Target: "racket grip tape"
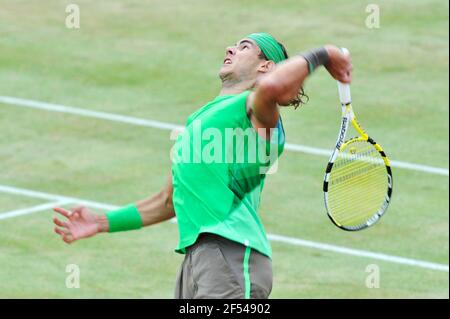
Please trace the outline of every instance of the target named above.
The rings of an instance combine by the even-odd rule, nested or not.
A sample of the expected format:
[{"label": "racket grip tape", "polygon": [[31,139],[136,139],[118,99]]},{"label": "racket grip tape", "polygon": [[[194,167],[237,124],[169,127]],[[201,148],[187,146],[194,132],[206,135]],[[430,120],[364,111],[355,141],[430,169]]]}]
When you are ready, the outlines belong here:
[{"label": "racket grip tape", "polygon": [[[351,103],[351,98],[350,85],[338,81],[338,88],[340,100],[341,104],[346,105],[350,103]],[[348,49],[344,48],[342,48],[343,53],[347,54],[349,53]]]}]

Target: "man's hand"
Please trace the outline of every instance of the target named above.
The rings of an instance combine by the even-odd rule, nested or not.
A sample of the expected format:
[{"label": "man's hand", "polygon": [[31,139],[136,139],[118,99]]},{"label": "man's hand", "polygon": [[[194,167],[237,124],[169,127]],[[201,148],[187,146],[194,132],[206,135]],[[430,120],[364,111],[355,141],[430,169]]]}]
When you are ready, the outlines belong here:
[{"label": "man's hand", "polygon": [[331,45],[326,45],[325,48],[327,50],[329,57],[329,61],[325,66],[326,68],[333,78],[343,83],[350,83],[352,79],[352,66],[351,62],[350,55],[342,52],[342,50],[335,46]]},{"label": "man's hand", "polygon": [[63,241],[69,244],[79,239],[91,237],[99,233],[108,231],[108,223],[105,215],[96,215],[84,206],[78,206],[69,211],[59,207],[54,208],[54,211],[68,219],[63,221],[54,216],[53,221],[56,226],[53,230],[60,235]]}]

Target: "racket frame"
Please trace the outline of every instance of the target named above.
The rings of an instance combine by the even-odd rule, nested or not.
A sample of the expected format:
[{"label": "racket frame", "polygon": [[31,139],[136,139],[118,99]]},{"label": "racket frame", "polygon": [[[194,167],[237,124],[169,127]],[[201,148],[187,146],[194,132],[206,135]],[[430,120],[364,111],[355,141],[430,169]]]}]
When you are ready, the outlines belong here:
[{"label": "racket frame", "polygon": [[[347,231],[356,231],[364,229],[375,224],[386,211],[391,200],[393,184],[392,172],[389,159],[388,158],[380,145],[373,140],[365,131],[358,122],[352,108],[351,102],[350,87],[349,85],[338,82],[339,93],[342,109],[342,116],[341,125],[337,141],[326,168],[323,186],[325,207],[329,218],[337,227]],[[364,223],[354,226],[346,226],[342,225],[332,217],[328,203],[328,183],[333,165],[340,151],[344,149],[348,144],[353,142],[356,140],[368,142],[374,146],[381,156],[385,164],[388,182],[388,188],[385,198],[378,211]],[[352,138],[346,141],[345,139],[350,122],[360,136]]]}]

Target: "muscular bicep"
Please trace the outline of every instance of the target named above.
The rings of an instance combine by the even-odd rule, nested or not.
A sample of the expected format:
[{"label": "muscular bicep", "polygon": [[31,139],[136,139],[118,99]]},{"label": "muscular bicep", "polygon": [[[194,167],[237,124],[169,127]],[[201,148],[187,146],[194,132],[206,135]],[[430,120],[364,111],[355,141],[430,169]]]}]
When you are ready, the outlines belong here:
[{"label": "muscular bicep", "polygon": [[249,96],[247,100],[249,107],[251,107],[251,117],[255,119],[251,122],[259,123],[263,128],[272,128],[276,126],[279,118],[279,106],[287,106],[295,100],[302,86],[305,79],[309,75],[308,66],[305,59],[301,57],[295,57],[276,65],[275,69],[261,78],[258,82],[254,91]]},{"label": "muscular bicep", "polygon": [[247,112],[250,119],[255,129],[264,128],[268,130],[275,127],[278,121],[279,116],[279,112],[278,107],[276,101],[271,92],[266,92],[271,89],[268,89],[264,84],[256,87],[255,91],[250,93],[247,99]]}]

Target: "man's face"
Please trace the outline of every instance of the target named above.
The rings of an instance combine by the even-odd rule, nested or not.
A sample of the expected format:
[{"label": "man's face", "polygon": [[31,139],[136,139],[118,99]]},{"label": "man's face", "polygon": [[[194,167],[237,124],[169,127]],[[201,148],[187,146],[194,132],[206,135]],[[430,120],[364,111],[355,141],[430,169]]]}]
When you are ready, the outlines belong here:
[{"label": "man's face", "polygon": [[266,61],[259,57],[261,50],[253,40],[244,38],[234,46],[227,47],[224,61],[219,73],[219,75],[222,81],[229,79],[238,82],[248,80],[255,80],[260,73],[261,67]]}]

